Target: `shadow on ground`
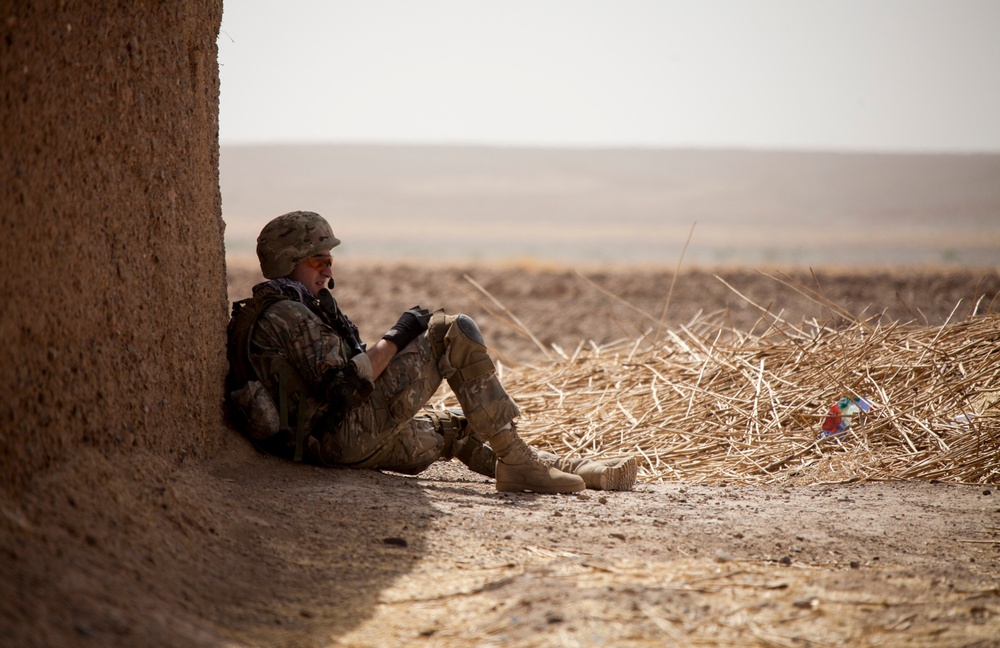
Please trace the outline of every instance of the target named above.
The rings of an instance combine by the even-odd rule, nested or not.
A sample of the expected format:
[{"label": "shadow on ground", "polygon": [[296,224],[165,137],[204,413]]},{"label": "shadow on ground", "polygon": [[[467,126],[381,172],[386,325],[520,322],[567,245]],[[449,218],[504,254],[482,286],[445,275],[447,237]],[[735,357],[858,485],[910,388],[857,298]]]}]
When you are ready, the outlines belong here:
[{"label": "shadow on ground", "polygon": [[413,567],[425,551],[425,533],[436,517],[415,480],[365,471],[334,470],[293,464],[261,455],[236,442],[213,461],[170,467],[159,457],[141,456],[110,462],[95,451],[84,451],[69,464],[33,481],[22,501],[2,501],[0,553],[6,564],[0,594],[7,603],[0,613],[0,644],[23,646],[218,646],[232,642],[251,645],[325,645],[369,619],[383,589]]}]

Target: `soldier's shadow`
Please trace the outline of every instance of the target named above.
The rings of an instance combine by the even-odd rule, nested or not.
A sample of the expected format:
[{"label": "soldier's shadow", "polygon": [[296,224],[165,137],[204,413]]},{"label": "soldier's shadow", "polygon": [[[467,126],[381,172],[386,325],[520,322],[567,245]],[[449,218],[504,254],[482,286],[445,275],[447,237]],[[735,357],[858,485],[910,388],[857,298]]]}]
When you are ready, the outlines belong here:
[{"label": "soldier's shadow", "polygon": [[[223,599],[236,613],[213,621],[227,626],[224,633],[246,645],[325,645],[362,624],[372,616],[382,590],[416,567],[427,548],[426,535],[438,516],[428,499],[426,485],[415,479],[367,470],[332,469],[295,463],[257,454],[246,454],[237,462],[227,462],[214,470],[220,487],[231,492],[230,524],[219,526],[225,529],[223,541],[231,544],[234,556],[224,580],[203,576],[198,595]],[[462,497],[475,496],[459,488]],[[244,619],[239,625],[232,622],[233,618]]]}]

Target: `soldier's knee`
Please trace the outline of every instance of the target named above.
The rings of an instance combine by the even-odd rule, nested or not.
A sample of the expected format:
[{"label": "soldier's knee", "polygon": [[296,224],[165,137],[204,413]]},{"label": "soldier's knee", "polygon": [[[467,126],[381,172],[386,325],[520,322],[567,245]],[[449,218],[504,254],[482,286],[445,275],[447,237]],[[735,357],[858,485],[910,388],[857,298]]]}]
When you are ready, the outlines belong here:
[{"label": "soldier's knee", "polygon": [[486,345],[481,332],[476,322],[471,318],[464,314],[459,314],[455,316],[454,321],[457,325],[461,333],[466,337],[477,344],[485,347]]},{"label": "soldier's knee", "polygon": [[445,354],[448,346],[457,344],[472,343],[485,349],[486,345],[482,333],[475,320],[464,314],[446,315],[442,309],[434,312],[428,326],[428,338],[434,351],[439,355]]},{"label": "soldier's knee", "polygon": [[460,384],[485,374],[495,373],[495,366],[488,353],[481,331],[475,321],[469,316],[462,314],[451,316],[445,315],[443,311],[436,311],[432,317],[429,327],[429,339],[439,360],[442,375],[452,383]]}]

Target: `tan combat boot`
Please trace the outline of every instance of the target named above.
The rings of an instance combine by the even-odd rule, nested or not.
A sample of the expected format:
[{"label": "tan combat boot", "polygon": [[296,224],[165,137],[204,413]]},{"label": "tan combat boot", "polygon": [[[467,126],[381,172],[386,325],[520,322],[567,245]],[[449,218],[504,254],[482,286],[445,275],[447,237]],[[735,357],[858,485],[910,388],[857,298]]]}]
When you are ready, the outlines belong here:
[{"label": "tan combat boot", "polygon": [[599,490],[632,490],[637,476],[638,465],[634,456],[610,461],[596,461],[584,459],[573,459],[563,458],[550,452],[537,451],[537,455],[540,461],[561,471],[574,474],[583,478],[587,488]]},{"label": "tan combat boot", "polygon": [[489,438],[489,442],[498,457],[496,465],[496,489],[502,492],[569,493],[583,491],[586,487],[584,480],[579,476],[566,473],[540,462],[534,451],[528,447],[517,433],[512,423]]}]

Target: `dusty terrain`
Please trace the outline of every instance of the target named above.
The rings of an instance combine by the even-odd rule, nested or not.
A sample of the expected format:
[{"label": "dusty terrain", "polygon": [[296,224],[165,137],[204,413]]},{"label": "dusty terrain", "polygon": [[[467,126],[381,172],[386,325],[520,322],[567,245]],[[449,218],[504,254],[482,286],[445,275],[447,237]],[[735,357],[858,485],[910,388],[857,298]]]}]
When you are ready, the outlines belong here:
[{"label": "dusty terrain", "polygon": [[[990,645],[998,633],[997,502],[992,483],[843,483],[828,477],[787,488],[646,480],[634,492],[561,497],[499,496],[489,483],[444,463],[416,478],[312,468],[260,456],[223,424],[225,253],[247,253],[263,221],[292,208],[314,209],[331,216],[350,256],[495,260],[508,257],[640,263],[673,262],[693,221],[700,224],[688,260],[702,264],[896,265],[997,268],[1000,156],[917,156],[618,151],[419,150],[406,147],[251,147],[245,156],[218,155],[218,33],[222,2],[140,3],[127,10],[70,0],[11,7],[0,26],[2,228],[0,346],[0,646],[165,646],[814,644]],[[649,322],[621,298],[659,314],[670,283],[653,271],[598,276],[514,269],[358,267],[341,274],[343,303],[373,337],[415,300],[477,315],[506,365],[539,361],[540,347],[634,335]],[[852,308],[938,324],[962,298],[957,315],[994,308],[996,273],[913,272],[900,276],[821,276],[823,290]],[[687,273],[679,283],[663,322],[674,327],[704,308],[739,326],[753,326],[756,311],[708,274]],[[794,317],[824,314],[752,273],[724,273],[735,288]],[[232,265],[233,296],[242,296],[254,277]],[[524,319],[520,329],[506,325],[506,308]]]},{"label": "dusty terrain", "polygon": [[[1000,490],[993,484],[909,483],[818,483],[788,488],[729,484],[642,483],[633,492],[551,496],[496,493],[488,480],[443,462],[418,477],[299,466],[257,454],[231,430],[220,428],[228,443],[214,460],[182,462],[177,469],[141,452],[109,463],[97,450],[83,449],[71,462],[32,481],[20,501],[0,501],[0,558],[5,576],[0,583],[0,644],[15,646],[113,646],[672,645],[1000,645]],[[502,321],[514,316],[543,343],[572,347],[584,338],[601,342],[634,335],[646,325],[634,309],[661,314],[673,277],[666,271],[585,270],[532,267],[383,267],[337,261],[338,296],[370,340],[393,322],[398,311],[417,303],[473,314],[506,363],[539,362],[536,344]],[[825,295],[853,311],[937,324],[972,311],[995,310],[1000,276],[990,271],[929,271],[816,274]],[[736,327],[752,328],[757,314],[714,274],[750,298],[797,316],[829,319],[822,308],[756,271],[682,271],[671,294],[667,325],[682,324],[699,312],[724,311]],[[257,278],[254,269],[230,260],[230,297],[243,297]]]}]

